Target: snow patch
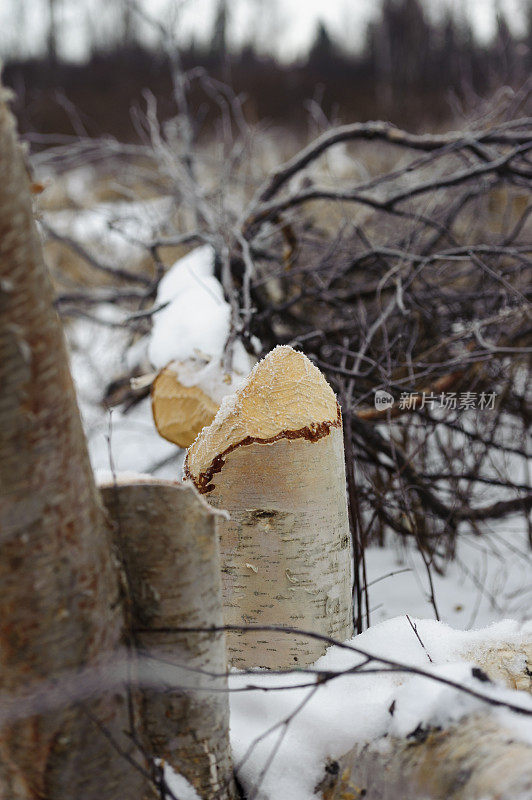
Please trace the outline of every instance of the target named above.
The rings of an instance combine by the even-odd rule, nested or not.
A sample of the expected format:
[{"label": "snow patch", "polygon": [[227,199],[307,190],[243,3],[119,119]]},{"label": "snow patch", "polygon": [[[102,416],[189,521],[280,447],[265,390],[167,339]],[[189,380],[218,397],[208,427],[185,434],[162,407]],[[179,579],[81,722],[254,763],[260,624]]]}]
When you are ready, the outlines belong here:
[{"label": "snow patch", "polygon": [[175,797],[181,800],[202,800],[192,785],[182,775],[175,772],[169,765],[165,764],[164,767],[164,777],[168,787]]},{"label": "snow patch", "polygon": [[113,484],[116,480],[117,485],[121,485],[125,483],[146,482],[150,482],[154,480],[154,476],[151,474],[143,472],[127,471],[114,472],[109,469],[96,469],[94,472],[96,482],[98,486],[109,484]]},{"label": "snow patch", "polygon": [[148,352],[151,363],[160,369],[171,361],[188,359],[195,356],[208,360],[221,356],[230,331],[230,308],[223,295],[222,287],[214,275],[214,250],[209,244],[194,250],[176,262],[168,271],[159,284],[156,301],[157,306],[167,305],[155,314]]},{"label": "snow patch", "polygon": [[49,211],[43,213],[44,220],[60,235],[70,237],[86,246],[98,257],[104,256],[121,265],[127,265],[132,261],[138,261],[145,257],[146,252],[143,243],[151,241],[154,237],[163,232],[172,209],[173,199],[168,196],[144,201],[100,203],[90,209]]},{"label": "snow patch", "polygon": [[[316,686],[314,676],[302,671],[284,675],[235,673],[230,676],[230,689],[240,689],[251,684],[259,689],[231,693],[231,739],[238,775],[248,795],[260,800],[288,797],[292,800],[310,800],[323,773],[327,758],[339,758],[358,743],[370,742],[387,734],[406,736],[421,728],[452,723],[471,713],[479,711],[497,714],[501,724],[511,727],[515,736],[532,742],[532,717],[523,717],[504,709],[494,709],[481,700],[433,678],[401,671],[365,672],[378,666],[386,670],[386,665],[374,662],[364,667],[364,654],[334,646],[315,663],[314,669],[326,672],[343,672],[347,674]],[[429,620],[414,620],[423,648],[404,615],[374,626],[346,643],[373,655],[422,670],[437,678],[458,683],[483,694],[532,710],[532,698],[526,694],[481,681],[472,673],[472,665],[464,662],[462,653],[480,651],[491,643],[520,643],[531,636],[514,622],[506,620],[481,631],[457,631],[442,623]],[[265,693],[264,688],[278,689]]]}]

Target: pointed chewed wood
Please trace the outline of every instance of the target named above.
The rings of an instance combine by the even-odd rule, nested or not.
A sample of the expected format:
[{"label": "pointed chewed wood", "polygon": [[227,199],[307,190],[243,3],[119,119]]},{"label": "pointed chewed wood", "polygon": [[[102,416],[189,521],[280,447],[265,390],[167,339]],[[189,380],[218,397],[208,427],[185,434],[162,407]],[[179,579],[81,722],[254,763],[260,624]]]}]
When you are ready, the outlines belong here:
[{"label": "pointed chewed wood", "polygon": [[[302,354],[286,346],[277,347],[258,364],[238,392],[224,400],[212,424],[202,431],[187,453],[185,471],[212,504],[229,512],[230,519],[219,522],[223,577],[225,624],[294,627],[343,640],[352,634],[351,556],[347,510],[341,414],[334,393],[318,369]],[[324,643],[305,637],[295,637],[280,631],[228,633],[229,656],[234,666],[285,668],[310,664],[325,651]]]},{"label": "pointed chewed wood", "polygon": [[283,438],[294,439],[299,437],[314,440],[328,434],[331,427],[341,427],[341,415],[334,393],[319,370],[304,355],[287,346],[278,346],[256,365],[243,387],[235,394],[224,399],[213,422],[191,446],[187,454],[186,469],[201,492],[213,491],[212,478],[222,467],[225,455],[239,446],[257,442],[268,443]]}]

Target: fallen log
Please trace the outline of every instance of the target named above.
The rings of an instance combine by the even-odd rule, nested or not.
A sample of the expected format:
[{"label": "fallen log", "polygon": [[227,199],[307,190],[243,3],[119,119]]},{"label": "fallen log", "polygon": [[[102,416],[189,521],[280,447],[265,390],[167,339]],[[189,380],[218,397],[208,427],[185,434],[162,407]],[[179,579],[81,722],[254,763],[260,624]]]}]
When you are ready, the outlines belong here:
[{"label": "fallen log", "polygon": [[455,800],[528,800],[532,797],[532,743],[516,740],[514,732],[500,723],[488,713],[479,713],[443,729],[427,729],[410,738],[382,737],[375,741],[364,745],[358,745],[340,759],[328,763],[325,776],[316,789],[324,800]]},{"label": "fallen log", "polygon": [[[358,744],[341,758],[328,761],[325,775],[317,788],[324,800],[356,800],[363,797],[367,800],[406,800],[418,798],[425,800],[511,800],[532,798],[532,724],[528,741],[520,740],[510,725],[519,719],[516,714],[500,719],[487,706],[485,711],[480,711],[442,728],[434,726],[418,727],[405,737],[386,735],[366,744]],[[509,688],[532,692],[532,640],[517,636],[511,641],[481,641],[463,651],[462,658],[475,664],[474,672],[483,682],[494,681]],[[395,712],[392,704],[390,715]]]}]

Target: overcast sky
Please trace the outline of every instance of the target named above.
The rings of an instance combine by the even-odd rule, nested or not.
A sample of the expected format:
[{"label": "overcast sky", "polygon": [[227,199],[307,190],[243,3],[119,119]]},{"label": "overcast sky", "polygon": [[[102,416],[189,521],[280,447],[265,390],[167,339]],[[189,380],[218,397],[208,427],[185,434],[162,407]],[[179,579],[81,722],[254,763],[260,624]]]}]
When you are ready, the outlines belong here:
[{"label": "overcast sky", "polygon": [[[237,44],[252,40],[261,48],[289,60],[304,52],[312,38],[319,20],[324,21],[334,37],[351,48],[358,47],[363,40],[366,25],[379,8],[376,0],[229,0],[231,39]],[[61,34],[60,54],[72,58],[82,58],[87,54],[88,30],[111,33],[117,21],[114,11],[121,0],[56,0]],[[47,23],[48,0],[0,0],[0,55],[32,53],[38,53],[43,45]],[[200,42],[210,38],[216,0],[136,0],[146,11],[163,22],[167,28],[175,27],[182,42],[193,37]],[[447,4],[471,19],[477,38],[483,40],[489,39],[494,30],[496,9],[501,7],[514,31],[519,32],[523,29],[524,9],[532,0],[424,0],[423,5],[429,15],[440,15]],[[154,34],[143,23],[144,36],[153,40]],[[174,13],[179,8],[179,17]]]}]

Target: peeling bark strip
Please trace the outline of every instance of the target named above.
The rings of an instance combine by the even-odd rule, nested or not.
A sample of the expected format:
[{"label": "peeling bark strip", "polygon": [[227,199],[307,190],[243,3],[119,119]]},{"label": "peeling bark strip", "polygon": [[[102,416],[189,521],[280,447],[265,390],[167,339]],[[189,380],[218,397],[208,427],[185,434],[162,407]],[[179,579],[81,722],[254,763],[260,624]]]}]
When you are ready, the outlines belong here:
[{"label": "peeling bark strip", "polygon": [[0,731],[0,799],[5,800],[65,799],[104,800],[142,796],[144,778],[119,754],[95,723],[95,718],[127,754],[135,750],[124,732],[129,728],[124,697],[105,689],[109,657],[118,650],[123,634],[123,614],[109,533],[104,523],[90,467],[70,373],[61,325],[52,305],[52,292],[32,214],[29,183],[12,116],[6,106],[7,93],[0,88],[0,693],[16,696],[41,682],[90,668],[99,680],[100,692],[87,703],[75,705],[68,693],[57,709],[3,727]]},{"label": "peeling bark strip", "polygon": [[[352,634],[351,556],[347,512],[341,414],[333,392],[318,369],[303,355],[285,346],[276,348],[255,367],[245,385],[236,394],[224,401],[211,426],[202,431],[186,455],[185,470],[212,504],[228,511],[231,519],[219,521],[225,624],[291,625],[344,640]],[[228,632],[228,649],[233,666],[283,668],[309,665],[325,652],[325,645],[319,641],[288,636],[278,632]]]},{"label": "peeling bark strip", "polygon": [[327,774],[317,788],[323,800],[457,800],[513,800],[532,797],[532,744],[517,741],[512,731],[497,724],[496,718],[488,714],[479,714],[465,719],[443,730],[427,730],[409,739],[383,738],[369,744],[357,746],[346,755],[327,766]]},{"label": "peeling bark strip", "polygon": [[[123,555],[131,595],[133,624],[140,656],[140,681],[146,685],[142,692],[142,714],[145,730],[153,755],[162,758],[193,785],[200,796],[208,800],[225,800],[233,796],[233,777],[229,743],[229,713],[226,677],[213,678],[207,672],[224,676],[228,667],[224,634],[157,632],[185,627],[203,628],[223,625],[220,574],[220,561],[216,524],[219,515],[199,496],[192,485],[184,486],[155,479],[104,485],[101,489],[105,505],[114,524],[117,543]],[[186,692],[180,686],[190,687]]]}]

